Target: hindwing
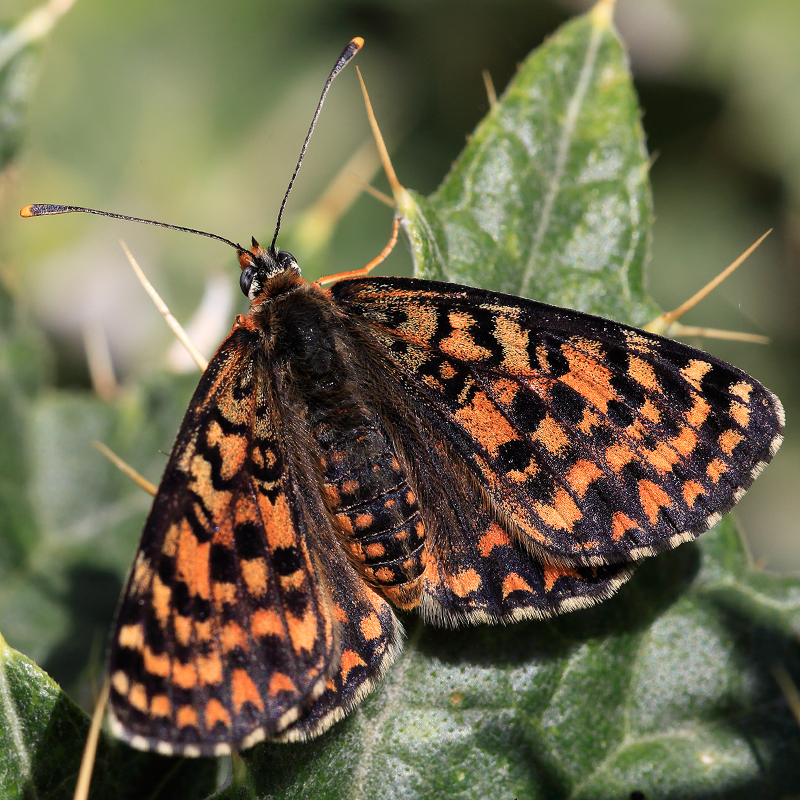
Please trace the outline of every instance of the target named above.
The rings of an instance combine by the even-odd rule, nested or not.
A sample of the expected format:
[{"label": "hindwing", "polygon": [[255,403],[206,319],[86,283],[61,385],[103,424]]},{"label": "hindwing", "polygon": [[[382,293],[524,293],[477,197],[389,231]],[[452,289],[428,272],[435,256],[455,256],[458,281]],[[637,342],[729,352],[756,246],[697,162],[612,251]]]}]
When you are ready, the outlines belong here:
[{"label": "hindwing", "polygon": [[392,415],[401,427],[397,441],[403,442],[404,460],[412,466],[418,496],[427,528],[427,565],[423,578],[419,611],[428,622],[448,627],[477,623],[508,622],[531,617],[545,617],[591,605],[611,595],[634,571],[631,563],[590,565],[568,563],[534,547],[506,518],[496,512],[482,487],[463,465],[443,434],[421,418],[414,419],[398,408]]}]

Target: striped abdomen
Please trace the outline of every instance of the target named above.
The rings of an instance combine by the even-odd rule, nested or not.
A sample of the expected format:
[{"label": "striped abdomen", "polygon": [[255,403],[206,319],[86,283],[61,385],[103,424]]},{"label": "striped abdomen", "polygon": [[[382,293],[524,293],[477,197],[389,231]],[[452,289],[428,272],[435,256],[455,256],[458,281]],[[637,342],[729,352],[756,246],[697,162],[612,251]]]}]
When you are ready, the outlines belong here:
[{"label": "striped abdomen", "polygon": [[421,577],[426,564],[425,528],[415,496],[385,434],[369,411],[354,401],[332,411],[312,429],[322,451],[326,502],[335,519],[345,550],[361,575],[400,608],[411,608],[418,604],[421,588]]}]

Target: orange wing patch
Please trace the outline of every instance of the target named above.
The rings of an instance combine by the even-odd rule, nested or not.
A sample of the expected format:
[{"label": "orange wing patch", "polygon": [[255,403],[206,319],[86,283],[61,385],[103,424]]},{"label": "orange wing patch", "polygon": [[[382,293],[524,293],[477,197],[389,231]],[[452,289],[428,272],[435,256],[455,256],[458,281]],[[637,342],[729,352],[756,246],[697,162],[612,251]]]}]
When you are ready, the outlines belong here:
[{"label": "orange wing patch", "polygon": [[504,579],[502,587],[503,597],[506,598],[515,591],[533,592],[531,586],[521,577],[515,573],[511,573]]},{"label": "orange wing patch", "polygon": [[558,580],[565,577],[571,577],[579,580],[583,577],[575,568],[557,566],[550,564],[544,564],[544,571],[545,591],[550,592]]},{"label": "orange wing patch", "polygon": [[470,568],[452,576],[447,579],[447,583],[450,589],[459,597],[464,597],[480,588],[482,581],[480,577],[474,569]]},{"label": "orange wing patch", "polygon": [[500,446],[520,438],[505,416],[499,411],[497,407],[485,393],[479,390],[475,394],[470,404],[461,408],[456,412],[455,417],[478,443],[493,457],[497,456]]},{"label": "orange wing patch", "polygon": [[496,524],[492,523],[484,534],[480,539],[478,543],[478,550],[483,558],[487,558],[494,548],[507,546],[511,544],[511,541],[507,534]]},{"label": "orange wing patch", "polygon": [[[231,676],[232,704],[236,713],[240,713],[245,703],[249,703],[262,712],[264,708],[260,693],[253,680],[244,669],[236,669]],[[284,680],[287,676],[275,672],[270,682],[270,695],[274,694],[272,690],[275,683],[281,687],[278,691],[292,691],[294,686],[290,679]]]},{"label": "orange wing patch", "polygon": [[660,508],[669,508],[672,503],[671,499],[661,487],[652,481],[644,480],[640,480],[638,484],[639,494],[639,499],[644,512],[653,525],[657,524]]}]

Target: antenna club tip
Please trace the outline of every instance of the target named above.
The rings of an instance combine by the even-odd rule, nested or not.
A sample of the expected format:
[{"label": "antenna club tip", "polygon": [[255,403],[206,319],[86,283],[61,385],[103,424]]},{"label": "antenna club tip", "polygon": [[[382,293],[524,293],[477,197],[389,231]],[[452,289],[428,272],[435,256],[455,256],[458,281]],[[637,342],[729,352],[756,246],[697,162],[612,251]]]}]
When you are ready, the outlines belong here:
[{"label": "antenna club tip", "polygon": [[351,40],[350,44],[356,52],[362,48],[364,44],[364,39],[361,37],[355,37]]},{"label": "antenna club tip", "polygon": [[41,216],[65,213],[77,210],[79,211],[84,209],[77,209],[71,206],[67,206],[50,204],[31,204],[24,207],[20,210],[21,217],[28,217]]}]

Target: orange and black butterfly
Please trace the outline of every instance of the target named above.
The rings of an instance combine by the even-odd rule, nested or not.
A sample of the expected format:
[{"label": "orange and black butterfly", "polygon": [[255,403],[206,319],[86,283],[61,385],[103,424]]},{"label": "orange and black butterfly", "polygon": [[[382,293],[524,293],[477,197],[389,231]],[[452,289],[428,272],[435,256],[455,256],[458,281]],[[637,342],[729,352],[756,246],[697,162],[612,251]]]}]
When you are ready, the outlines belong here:
[{"label": "orange and black butterfly", "polygon": [[[350,711],[369,692],[401,650],[402,629],[392,607],[417,610],[431,625],[454,626],[542,617],[591,605],[615,592],[642,559],[697,537],[737,502],[782,442],[783,411],[777,398],[746,373],[696,349],[616,322],[503,294],[445,283],[403,278],[342,278],[326,290],[303,280],[294,257],[271,246],[238,247],[242,290],[251,302],[204,372],[180,429],[141,541],[118,614],[109,660],[112,730],[135,747],[185,755],[214,755],[268,740],[300,740],[316,736]],[[30,216],[71,208],[35,206],[23,210]]]}]

